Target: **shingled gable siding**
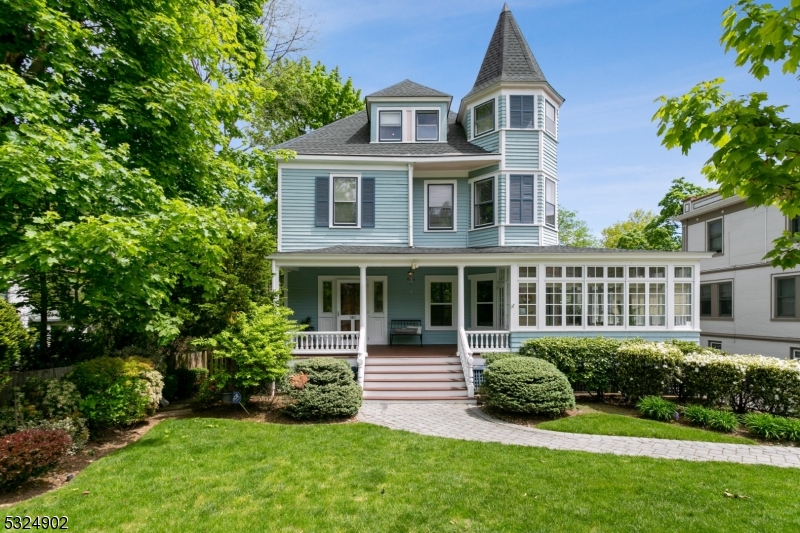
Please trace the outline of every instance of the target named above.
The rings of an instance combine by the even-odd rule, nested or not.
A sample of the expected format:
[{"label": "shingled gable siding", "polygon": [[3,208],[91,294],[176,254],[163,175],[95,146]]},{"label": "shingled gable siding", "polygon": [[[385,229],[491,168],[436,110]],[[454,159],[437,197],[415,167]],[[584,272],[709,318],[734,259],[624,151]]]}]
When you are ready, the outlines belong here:
[{"label": "shingled gable siding", "polygon": [[543,169],[555,176],[557,173],[557,143],[548,133],[542,132],[543,154]]},{"label": "shingled gable siding", "polygon": [[499,246],[499,228],[495,226],[474,230],[469,232],[468,243],[468,247],[476,247]]},{"label": "shingled gable siding", "polygon": [[[446,139],[446,135],[442,134],[447,132],[447,123],[448,117],[447,108],[447,104],[443,102],[427,102],[421,101],[417,102],[402,103],[398,102],[386,102],[372,103],[370,107],[370,124],[371,138],[372,142],[377,142],[378,140],[379,111],[384,108],[390,109],[405,108],[418,108],[422,107],[427,108],[439,108],[440,139]],[[405,113],[403,113],[403,124],[405,125],[407,118]],[[411,138],[416,138],[413,134]]]},{"label": "shingled gable siding", "polygon": [[499,152],[499,132],[495,131],[495,132],[483,135],[479,137],[474,138],[470,141],[471,143],[481,147],[488,151],[493,152]]},{"label": "shingled gable siding", "polygon": [[539,226],[516,226],[510,225],[505,227],[504,232],[505,246],[539,246]]},{"label": "shingled gable siding", "polygon": [[539,168],[539,132],[532,130],[528,131],[520,130],[507,130],[505,133],[505,164],[506,168],[530,170]]},{"label": "shingled gable siding", "polygon": [[457,178],[457,185],[456,202],[457,212],[456,217],[457,231],[424,231],[424,211],[426,207],[424,203],[424,181],[451,180],[456,178],[415,178],[413,195],[414,241],[414,247],[467,247],[470,211],[469,196],[469,186],[466,178]]},{"label": "shingled gable siding", "polygon": [[[283,251],[315,249],[338,245],[361,245],[408,246],[407,171],[359,171],[335,169],[324,171],[317,169],[299,169],[293,168],[281,170],[281,218],[282,232],[281,239]],[[319,227],[315,225],[315,192],[316,178],[332,173],[345,174],[349,172],[359,172],[363,178],[375,178],[375,220],[374,227],[363,227],[359,229]]]}]

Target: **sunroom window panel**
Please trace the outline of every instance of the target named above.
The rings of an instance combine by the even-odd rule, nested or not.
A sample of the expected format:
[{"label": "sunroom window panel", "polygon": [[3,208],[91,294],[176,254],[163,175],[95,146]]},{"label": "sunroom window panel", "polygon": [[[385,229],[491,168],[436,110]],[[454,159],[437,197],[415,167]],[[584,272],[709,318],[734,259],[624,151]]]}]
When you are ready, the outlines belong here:
[{"label": "sunroom window panel", "polygon": [[438,112],[436,111],[418,111],[416,114],[416,141],[437,141],[439,137]]},{"label": "sunroom window panel", "polygon": [[666,326],[666,286],[662,283],[651,283],[649,286],[649,326]]},{"label": "sunroom window panel", "polygon": [[604,267],[595,267],[589,266],[591,267],[587,267],[587,278],[604,278]]},{"label": "sunroom window panel", "polygon": [[624,274],[624,267],[608,267],[608,277],[611,278],[622,279],[625,277]]},{"label": "sunroom window panel", "polygon": [[379,140],[383,142],[398,142],[402,140],[402,115],[401,111],[379,111]]},{"label": "sunroom window panel", "polygon": [[565,305],[566,305],[565,314],[566,326],[582,326],[583,296],[583,283],[566,283]]},{"label": "sunroom window panel", "polygon": [[676,326],[692,326],[692,283],[675,283],[674,288],[674,322]]},{"label": "sunroom window panel", "polygon": [[629,285],[628,294],[628,304],[629,326],[645,326],[646,302],[645,283],[633,283]]},{"label": "sunroom window panel", "polygon": [[604,326],[604,283],[587,283],[587,326]]},{"label": "sunroom window panel", "polygon": [[545,302],[546,306],[545,310],[546,326],[562,326],[563,322],[563,288],[561,283],[547,283],[546,287]]},{"label": "sunroom window panel", "polygon": [[519,283],[519,325],[526,327],[536,326],[536,283]]},{"label": "sunroom window panel", "polygon": [[692,278],[692,267],[675,267],[675,278]]},{"label": "sunroom window panel", "polygon": [[607,283],[607,322],[609,326],[624,326],[624,283]]},{"label": "sunroom window panel", "polygon": [[436,185],[428,185],[428,230],[450,230],[454,229],[454,186],[451,184],[440,184]]},{"label": "sunroom window panel", "polygon": [[357,225],[357,205],[358,187],[357,178],[333,178],[334,225]]}]

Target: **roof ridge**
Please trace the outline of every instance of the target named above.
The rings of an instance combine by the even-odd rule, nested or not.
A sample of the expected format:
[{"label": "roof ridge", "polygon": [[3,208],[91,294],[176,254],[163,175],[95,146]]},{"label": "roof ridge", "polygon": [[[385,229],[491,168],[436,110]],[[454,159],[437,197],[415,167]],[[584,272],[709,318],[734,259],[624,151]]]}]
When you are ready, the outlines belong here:
[{"label": "roof ridge", "polygon": [[399,82],[369,94],[365,96],[365,99],[384,96],[389,97],[446,97],[453,98],[448,94],[428,86],[421,84],[407,78]]}]

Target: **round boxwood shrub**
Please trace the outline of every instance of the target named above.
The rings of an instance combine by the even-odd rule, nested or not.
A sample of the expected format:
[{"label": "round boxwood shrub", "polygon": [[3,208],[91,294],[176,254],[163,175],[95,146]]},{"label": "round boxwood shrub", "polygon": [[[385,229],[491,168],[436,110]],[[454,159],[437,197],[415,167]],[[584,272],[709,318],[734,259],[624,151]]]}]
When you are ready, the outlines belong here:
[{"label": "round boxwood shrub", "polygon": [[487,367],[484,373],[484,392],[487,404],[491,407],[510,412],[536,414],[555,416],[575,407],[575,401],[573,391],[565,375],[552,364],[541,359],[525,357],[515,357],[497,361]]},{"label": "round boxwood shrub", "polygon": [[318,419],[355,416],[362,404],[362,390],[356,382],[354,375],[347,361],[330,358],[318,358],[297,362],[289,378],[289,401],[284,410],[288,415],[298,419]]},{"label": "round boxwood shrub", "polygon": [[485,365],[487,366],[494,363],[494,362],[510,358],[519,357],[517,354],[509,352],[490,352],[482,355],[485,361]]}]

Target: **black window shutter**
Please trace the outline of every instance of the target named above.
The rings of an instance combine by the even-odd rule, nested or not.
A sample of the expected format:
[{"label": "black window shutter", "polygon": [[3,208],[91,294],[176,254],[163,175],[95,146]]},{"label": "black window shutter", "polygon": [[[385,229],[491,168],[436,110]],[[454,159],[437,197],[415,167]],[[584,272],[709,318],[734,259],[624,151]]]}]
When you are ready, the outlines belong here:
[{"label": "black window shutter", "polygon": [[521,217],[521,207],[522,193],[521,188],[522,176],[510,176],[510,223],[514,224],[518,224],[522,222]]},{"label": "black window shutter", "polygon": [[510,98],[510,128],[518,128],[522,127],[522,97],[511,95]]},{"label": "black window shutter", "polygon": [[521,179],[521,219],[522,223],[529,224],[533,224],[534,196],[534,186],[533,182],[534,178],[533,176],[522,176]]},{"label": "black window shutter", "polygon": [[361,227],[375,227],[375,178],[362,178],[361,189],[362,196],[361,211]]},{"label": "black window shutter", "polygon": [[329,227],[329,177],[317,177],[315,184],[315,227]]}]

